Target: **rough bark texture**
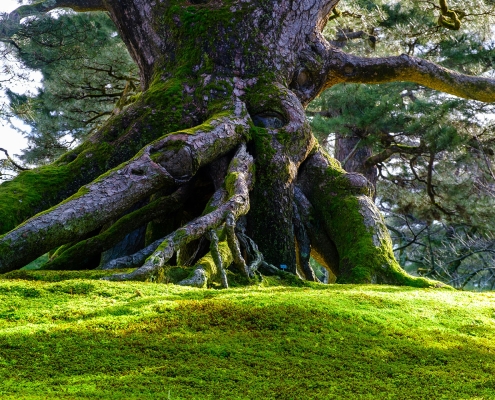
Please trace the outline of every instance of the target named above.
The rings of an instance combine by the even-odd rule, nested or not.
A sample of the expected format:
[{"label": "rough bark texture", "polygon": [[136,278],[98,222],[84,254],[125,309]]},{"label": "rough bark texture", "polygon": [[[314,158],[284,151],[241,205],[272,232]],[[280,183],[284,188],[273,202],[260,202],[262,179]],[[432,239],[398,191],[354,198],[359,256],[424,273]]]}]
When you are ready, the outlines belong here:
[{"label": "rough bark texture", "polygon": [[[368,59],[347,55],[327,42],[321,32],[338,0],[160,0],[49,0],[16,9],[2,24],[13,23],[22,17],[64,6],[78,11],[107,10],[141,72],[142,93],[87,141],[52,165],[21,173],[15,180],[0,185],[0,272],[16,269],[49,250],[69,261],[92,242],[99,253],[112,246],[126,234],[142,223],[148,223],[146,236],[151,244],[133,255],[106,262],[102,267],[139,267],[132,274],[116,275],[113,279],[150,279],[202,286],[221,281],[225,288],[228,284],[225,270],[232,261],[243,274],[252,277],[257,268],[277,273],[277,267],[316,280],[308,262],[311,254],[340,282],[379,282],[431,286],[434,282],[408,277],[394,260],[389,235],[370,197],[370,185],[362,175],[344,172],[339,163],[321,152],[305,118],[304,107],[324,89],[340,82],[378,83],[394,80],[411,80],[449,93],[485,101],[495,101],[495,83],[488,79],[464,76],[421,60],[405,56],[377,59]],[[156,199],[171,194],[194,179],[197,190],[181,199],[180,212],[164,211],[158,216],[149,209]],[[136,204],[151,202],[140,209]],[[198,209],[207,203],[202,215]],[[210,251],[203,243],[210,240]],[[190,260],[194,268],[186,268]]]}]

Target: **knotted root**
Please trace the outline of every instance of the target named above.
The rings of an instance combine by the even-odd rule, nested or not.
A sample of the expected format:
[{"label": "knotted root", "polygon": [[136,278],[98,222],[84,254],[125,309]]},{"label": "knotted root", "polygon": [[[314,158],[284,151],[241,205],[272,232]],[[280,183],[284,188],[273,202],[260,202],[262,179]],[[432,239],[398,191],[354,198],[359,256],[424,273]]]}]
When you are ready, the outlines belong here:
[{"label": "knotted root", "polygon": [[211,243],[210,248],[210,252],[214,262],[217,268],[220,273],[222,285],[224,288],[228,288],[228,281],[226,272],[223,263],[222,257],[219,250],[219,239],[214,229],[212,229],[208,235]]},{"label": "knotted root", "polygon": [[102,252],[109,249],[120,241],[124,239],[127,234],[139,228],[154,219],[168,214],[178,209],[181,205],[191,194],[194,185],[188,183],[184,185],[171,195],[162,197],[122,217],[103,232],[95,236],[77,243],[76,244],[57,252],[57,256],[42,266],[41,269],[49,269],[53,270],[70,268],[75,270],[84,265],[85,260]]},{"label": "knotted root", "polygon": [[235,232],[236,223],[235,216],[231,213],[229,213],[226,218],[225,225],[225,231],[227,238],[227,242],[230,250],[233,256],[234,263],[238,269],[244,271],[245,275],[249,278],[253,276],[252,272],[246,263],[242,255],[238,239]]}]

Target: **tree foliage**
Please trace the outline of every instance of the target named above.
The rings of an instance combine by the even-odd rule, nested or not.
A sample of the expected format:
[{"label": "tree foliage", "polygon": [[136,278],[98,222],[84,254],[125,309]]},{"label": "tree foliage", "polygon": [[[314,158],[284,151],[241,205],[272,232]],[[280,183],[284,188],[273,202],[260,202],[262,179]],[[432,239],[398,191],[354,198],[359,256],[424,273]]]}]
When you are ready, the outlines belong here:
[{"label": "tree foliage", "polygon": [[25,93],[19,94],[7,88],[6,93],[10,101],[11,116],[19,118],[31,129],[25,133],[30,145],[19,158],[26,163],[37,165],[44,164],[52,161],[100,128],[112,113],[118,113],[138,91],[139,83],[136,66],[116,31],[114,24],[105,13],[84,13],[62,12],[58,13],[41,14],[31,17],[12,32],[7,46],[15,48],[17,59],[27,71],[39,71],[43,77],[41,88],[34,94]]}]

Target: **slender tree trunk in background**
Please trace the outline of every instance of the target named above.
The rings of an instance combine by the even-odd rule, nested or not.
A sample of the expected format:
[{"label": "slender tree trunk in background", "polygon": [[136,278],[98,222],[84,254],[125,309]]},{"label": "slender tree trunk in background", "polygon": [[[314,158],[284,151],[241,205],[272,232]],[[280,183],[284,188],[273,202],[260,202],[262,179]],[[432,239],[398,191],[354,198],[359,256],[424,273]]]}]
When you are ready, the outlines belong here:
[{"label": "slender tree trunk in background", "polygon": [[[76,11],[107,10],[140,70],[142,93],[87,141],[52,165],[21,173],[15,180],[0,185],[0,273],[16,269],[46,252],[59,248],[51,262],[68,266],[92,247],[101,253],[112,248],[127,234],[147,225],[147,246],[133,254],[107,261],[101,268],[138,267],[133,273],[115,275],[112,279],[164,280],[202,287],[216,282],[228,287],[226,269],[231,263],[250,279],[257,269],[277,274],[279,268],[314,279],[308,265],[310,253],[342,282],[376,282],[432,287],[436,282],[408,276],[394,260],[390,239],[382,218],[372,202],[369,182],[357,173],[348,173],[321,149],[310,130],[303,110],[322,90],[342,82],[378,83],[406,79],[460,96],[495,101],[495,85],[492,80],[461,75],[408,56],[370,59],[351,56],[330,45],[320,33],[339,0],[166,0],[151,2],[140,0],[50,0],[19,8],[9,16],[10,23],[37,11],[48,11],[58,6],[71,7]],[[349,157],[349,169],[367,155],[359,150]],[[373,183],[376,179],[372,172],[363,171]],[[223,168],[212,168],[221,159],[225,160]],[[130,212],[140,201],[147,205]],[[348,150],[353,144],[341,145]]]},{"label": "slender tree trunk in background", "polygon": [[362,143],[362,139],[357,135],[343,135],[337,134],[335,141],[335,158],[341,163],[343,168],[347,171],[360,173],[365,176],[375,189],[379,173],[376,166],[370,166],[366,165],[366,160],[373,155],[371,146]]}]

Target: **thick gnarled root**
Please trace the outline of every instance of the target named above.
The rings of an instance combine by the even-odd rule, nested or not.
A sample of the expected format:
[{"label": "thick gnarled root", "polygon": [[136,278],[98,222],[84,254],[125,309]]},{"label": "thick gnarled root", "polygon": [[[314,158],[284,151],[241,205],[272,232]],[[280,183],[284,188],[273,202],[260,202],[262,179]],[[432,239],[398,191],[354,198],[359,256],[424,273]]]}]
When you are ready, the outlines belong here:
[{"label": "thick gnarled root", "polygon": [[57,270],[68,269],[84,269],[86,260],[92,257],[97,257],[103,252],[122,241],[128,234],[156,218],[169,214],[177,210],[181,205],[192,193],[193,185],[188,183],[181,187],[171,195],[161,197],[142,207],[122,217],[114,223],[107,229],[97,235],[67,247],[63,246],[59,249],[41,269]]},{"label": "thick gnarled root", "polygon": [[237,117],[233,115],[216,117],[186,133],[178,132],[167,136],[147,146],[133,159],[110,171],[90,184],[83,187],[75,195],[51,209],[35,216],[12,231],[0,237],[0,272],[6,272],[22,267],[43,254],[66,243],[85,239],[87,235],[123,214],[135,203],[148,197],[159,190],[172,190],[190,180],[200,168],[236,148],[243,139],[249,128],[246,116]]}]

